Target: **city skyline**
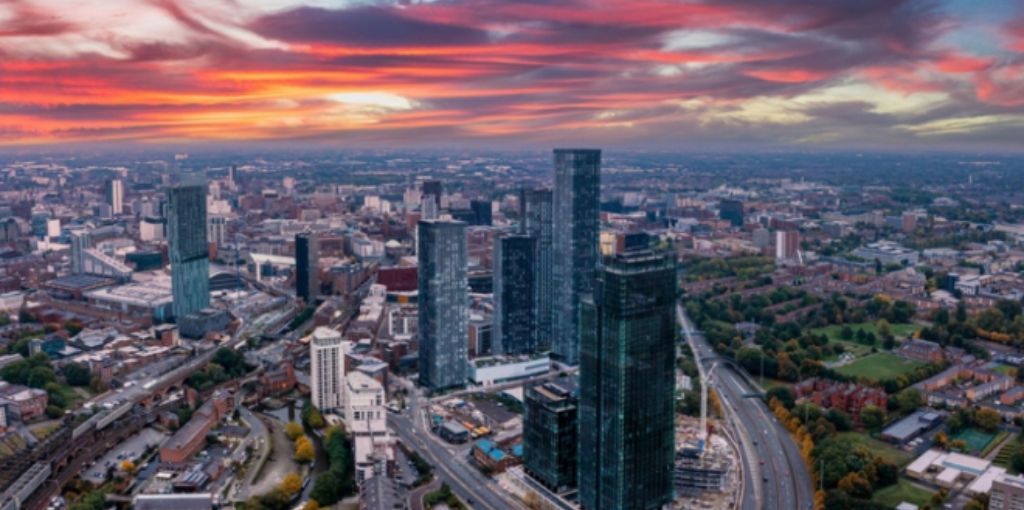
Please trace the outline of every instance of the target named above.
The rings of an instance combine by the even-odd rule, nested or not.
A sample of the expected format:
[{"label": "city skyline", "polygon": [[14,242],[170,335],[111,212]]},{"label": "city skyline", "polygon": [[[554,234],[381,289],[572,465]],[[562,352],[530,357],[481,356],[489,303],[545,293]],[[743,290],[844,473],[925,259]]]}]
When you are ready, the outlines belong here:
[{"label": "city skyline", "polygon": [[365,146],[551,147],[579,144],[664,150],[726,148],[985,150],[1018,151],[1024,128],[1024,59],[1024,10],[1010,0],[989,1],[983,11],[962,0],[911,0],[859,2],[761,2],[575,1],[557,5],[479,0],[410,3],[267,0],[241,2],[172,0],[139,3],[86,1],[69,8],[48,0],[18,0],[0,8],[0,92],[0,147],[92,143],[192,144],[241,142]]}]

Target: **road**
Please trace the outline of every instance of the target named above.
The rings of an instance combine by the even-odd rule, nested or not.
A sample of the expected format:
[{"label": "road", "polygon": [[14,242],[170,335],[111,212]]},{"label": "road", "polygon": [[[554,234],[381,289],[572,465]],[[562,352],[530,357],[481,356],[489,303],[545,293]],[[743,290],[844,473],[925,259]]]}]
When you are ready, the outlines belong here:
[{"label": "road", "polygon": [[[732,366],[723,364],[717,369],[712,383],[717,391],[738,439],[742,453],[743,478],[745,485],[741,507],[745,510],[755,510],[763,508],[794,509],[809,509],[813,507],[813,484],[795,443],[760,398],[744,398],[754,391]],[[676,308],[679,322],[699,364],[718,356],[704,339],[702,334],[694,328],[681,305]]]},{"label": "road", "polygon": [[421,397],[417,388],[410,387],[406,412],[400,414],[388,413],[388,424],[393,433],[409,448],[417,452],[434,467],[436,477],[447,483],[456,495],[471,508],[477,508],[489,510],[503,510],[524,507],[519,502],[508,497],[496,483],[468,463],[467,459],[460,455],[454,455],[450,449],[441,443],[439,438],[430,431],[420,403]]}]

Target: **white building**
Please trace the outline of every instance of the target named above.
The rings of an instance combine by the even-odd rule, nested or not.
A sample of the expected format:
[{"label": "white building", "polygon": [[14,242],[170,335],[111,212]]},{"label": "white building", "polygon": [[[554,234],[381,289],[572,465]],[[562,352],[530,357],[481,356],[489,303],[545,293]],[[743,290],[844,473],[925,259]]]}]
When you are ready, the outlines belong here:
[{"label": "white building", "polygon": [[327,411],[344,409],[345,356],[351,351],[351,342],[343,341],[340,333],[332,329],[324,327],[318,327],[313,333],[310,342],[310,382],[312,403],[320,410]]},{"label": "white building", "polygon": [[148,216],[140,220],[139,231],[139,236],[142,241],[150,242],[161,241],[165,239],[165,226],[162,218],[150,216]]},{"label": "white building", "polygon": [[223,216],[210,215],[212,216],[208,216],[208,242],[215,244],[218,248],[226,245],[227,234],[226,227],[227,219]]},{"label": "white building", "polygon": [[353,434],[354,452],[356,471],[356,479],[359,483],[373,476],[375,467],[382,459],[389,460],[393,459],[393,442],[388,432],[385,406],[386,398],[383,386],[380,382],[359,371],[354,371],[346,375],[344,419],[347,430]]}]

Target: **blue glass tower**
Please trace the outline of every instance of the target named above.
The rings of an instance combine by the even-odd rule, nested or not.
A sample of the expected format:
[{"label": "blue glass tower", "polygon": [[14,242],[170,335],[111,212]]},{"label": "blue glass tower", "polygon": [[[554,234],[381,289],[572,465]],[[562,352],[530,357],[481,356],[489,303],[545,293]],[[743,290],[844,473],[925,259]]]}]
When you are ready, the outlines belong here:
[{"label": "blue glass tower", "polygon": [[598,261],[601,151],[585,149],[556,149],[554,153],[555,175],[554,202],[554,270],[553,277],[555,288],[554,314],[553,357],[568,365],[578,365],[579,353],[579,306],[581,296],[592,291],[595,267]]},{"label": "blue glass tower", "polygon": [[418,228],[419,381],[422,386],[435,390],[465,385],[468,372],[468,314],[469,298],[467,258],[466,224],[458,221],[432,219],[419,221]]},{"label": "blue glass tower", "polygon": [[675,296],[675,267],[673,258],[644,249],[618,255],[599,270],[593,294],[585,296],[581,308],[581,324],[578,475],[580,505],[586,510],[649,510],[662,508],[673,500],[675,325],[673,311]]},{"label": "blue glass tower", "polygon": [[553,333],[554,312],[553,308],[554,296],[553,267],[553,217],[552,192],[548,189],[537,189],[529,190],[523,189],[521,193],[520,201],[521,215],[521,233],[536,239],[535,288],[535,305],[537,313],[537,333],[538,349],[547,350],[551,348]]},{"label": "blue glass tower", "polygon": [[493,318],[493,350],[497,353],[519,355],[537,352],[537,310],[535,301],[537,240],[531,236],[513,235],[497,238],[494,242],[494,256],[493,291],[495,304]]},{"label": "blue glass tower", "polygon": [[200,184],[183,184],[169,188],[167,192],[167,231],[171,266],[173,302],[172,309],[175,317],[179,318],[209,306],[210,302],[209,277],[209,250],[207,236],[207,222],[206,183]]}]

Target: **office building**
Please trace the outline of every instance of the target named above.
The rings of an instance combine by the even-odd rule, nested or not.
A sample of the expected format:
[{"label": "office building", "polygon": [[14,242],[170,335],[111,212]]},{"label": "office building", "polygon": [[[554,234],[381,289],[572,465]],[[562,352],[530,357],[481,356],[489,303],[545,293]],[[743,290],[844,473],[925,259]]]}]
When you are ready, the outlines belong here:
[{"label": "office building", "polygon": [[421,385],[433,390],[462,386],[467,379],[468,345],[468,289],[466,223],[442,220],[421,220],[418,225],[418,237],[419,249],[418,257],[419,359],[419,381]]},{"label": "office building", "polygon": [[123,208],[124,192],[123,181],[116,179],[111,179],[106,184],[105,191],[106,201],[110,208],[112,215],[119,215],[123,213]]},{"label": "office building", "polygon": [[734,226],[742,226],[744,222],[744,207],[742,201],[731,199],[722,199],[719,204],[719,217],[724,220],[728,220]]},{"label": "office building", "polygon": [[598,259],[601,151],[597,150],[565,149],[556,149],[554,153],[555,175],[555,187],[553,197],[554,224],[553,277],[555,288],[554,315],[553,356],[564,364],[577,365],[579,357],[579,317],[578,312],[581,295],[592,292],[594,273]]},{"label": "office building", "polygon": [[584,510],[644,510],[661,508],[673,500],[675,324],[673,312],[676,286],[674,261],[671,256],[645,250],[624,253],[608,259],[598,273],[594,292],[583,297],[581,313],[578,479],[580,504]]},{"label": "office building", "polygon": [[554,314],[553,308],[554,298],[553,267],[553,225],[552,192],[548,189],[523,189],[520,198],[521,233],[536,238],[535,279],[535,307],[537,314],[537,334],[538,348],[546,350],[551,348],[553,333],[552,327]]},{"label": "office building", "polygon": [[576,386],[574,378],[566,377],[558,380],[529,387],[524,394],[525,403],[523,425],[524,467],[527,473],[553,491],[561,493],[577,485],[577,448],[578,434]]},{"label": "office building", "polygon": [[301,233],[295,236],[296,286],[296,295],[301,298],[308,304],[315,304],[319,291],[319,241],[317,235],[310,233]]},{"label": "office building", "polygon": [[1024,510],[1024,477],[1016,475],[1003,474],[995,478],[992,483],[989,495],[989,503],[988,508],[991,510]]},{"label": "office building", "polygon": [[346,356],[351,350],[351,342],[343,341],[340,333],[327,327],[319,327],[314,330],[310,342],[310,396],[312,404],[322,411],[344,410],[345,398]]},{"label": "office building", "polygon": [[175,317],[182,317],[191,313],[208,307],[210,303],[209,280],[209,248],[207,238],[206,184],[180,184],[168,189],[167,218],[167,227],[168,246],[172,277],[173,307]]},{"label": "office building", "polygon": [[493,277],[494,312],[493,317],[493,351],[498,354],[531,354],[537,351],[537,310],[535,302],[537,240],[531,236],[514,235],[495,238],[493,257],[494,264]]},{"label": "office building", "polygon": [[208,219],[208,242],[219,248],[226,245],[227,237],[227,233],[226,228],[227,220],[224,216],[212,215]]},{"label": "office building", "polygon": [[472,224],[478,226],[489,226],[493,224],[492,213],[492,202],[488,200],[472,200],[470,203],[470,208],[473,213],[474,220],[473,220]]}]

